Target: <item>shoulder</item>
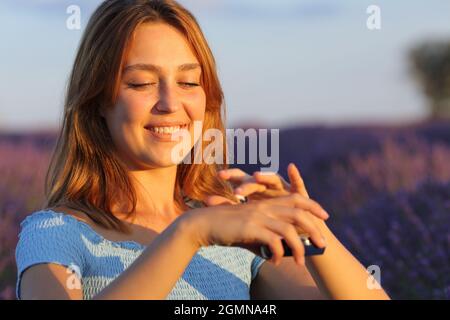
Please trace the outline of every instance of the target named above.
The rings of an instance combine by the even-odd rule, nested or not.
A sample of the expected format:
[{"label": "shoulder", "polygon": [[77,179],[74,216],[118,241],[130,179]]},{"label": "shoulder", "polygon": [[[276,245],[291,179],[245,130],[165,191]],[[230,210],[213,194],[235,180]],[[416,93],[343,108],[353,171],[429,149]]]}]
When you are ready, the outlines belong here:
[{"label": "shoulder", "polygon": [[66,207],[57,207],[53,208],[49,208],[36,211],[28,215],[20,224],[19,241],[24,236],[30,233],[39,234],[57,235],[64,232],[70,232],[65,235],[69,236],[78,235],[86,229],[84,226],[88,225],[91,226],[95,223],[85,214],[81,212],[65,208]]},{"label": "shoulder", "polygon": [[70,215],[50,210],[40,210],[28,215],[20,224],[20,231],[18,237],[18,241],[16,249],[16,258],[20,258],[29,255],[42,255],[47,252],[58,248],[57,252],[61,252],[65,250],[72,251],[80,244],[81,238],[83,231],[80,227],[79,220]]},{"label": "shoulder", "polygon": [[45,250],[56,246],[61,250],[70,248],[72,251],[76,248],[82,251],[84,241],[82,239],[99,240],[92,226],[93,222],[86,214],[73,210],[61,207],[38,210],[28,215],[20,224],[20,230],[18,236],[18,241],[16,253],[20,253],[22,248],[26,252],[33,250]]},{"label": "shoulder", "polygon": [[71,215],[59,212],[56,212],[50,209],[44,209],[42,210],[36,211],[27,216],[20,224],[20,228],[19,239],[26,231],[39,231],[43,232],[48,231],[50,232],[61,229],[66,229],[70,228],[77,229],[77,219]]},{"label": "shoulder", "polygon": [[20,224],[20,230],[18,236],[18,240],[15,251],[16,262],[19,273],[29,266],[33,264],[49,262],[56,262],[60,264],[74,263],[80,266],[84,266],[84,261],[87,239],[91,238],[89,231],[80,220],[76,218],[72,215],[48,209],[43,209],[32,213],[25,218]]},{"label": "shoulder", "polygon": [[[82,274],[86,265],[85,256],[86,247],[83,240],[84,231],[77,219],[70,215],[45,209],[31,213],[20,224],[20,230],[17,245],[15,251],[15,256],[18,274],[17,291],[20,286],[20,280],[24,272],[31,267],[40,264],[55,264],[60,265],[78,270]],[[19,297],[19,290],[16,295]]]}]

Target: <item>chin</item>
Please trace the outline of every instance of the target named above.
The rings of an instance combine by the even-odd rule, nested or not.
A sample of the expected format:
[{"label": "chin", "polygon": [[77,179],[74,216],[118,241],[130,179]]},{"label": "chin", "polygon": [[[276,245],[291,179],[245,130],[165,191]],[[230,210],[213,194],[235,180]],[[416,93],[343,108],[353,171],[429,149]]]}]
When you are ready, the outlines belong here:
[{"label": "chin", "polygon": [[179,160],[181,161],[174,161],[169,154],[169,155],[163,157],[153,158],[151,160],[147,161],[147,163],[151,163],[151,166],[154,167],[160,168],[169,167],[180,164],[182,161],[182,159]]}]

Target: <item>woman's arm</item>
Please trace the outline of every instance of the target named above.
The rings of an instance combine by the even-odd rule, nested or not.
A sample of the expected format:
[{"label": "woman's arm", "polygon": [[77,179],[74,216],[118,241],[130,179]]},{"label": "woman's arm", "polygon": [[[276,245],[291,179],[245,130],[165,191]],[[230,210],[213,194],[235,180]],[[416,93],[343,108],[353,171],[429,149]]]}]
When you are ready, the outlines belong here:
[{"label": "woman's arm", "polygon": [[163,300],[167,297],[189,264],[195,254],[200,247],[193,238],[193,232],[189,223],[184,219],[180,217],[178,222],[173,223],[157,237],[145,251],[118,277],[109,285],[92,299],[105,299],[110,300],[115,299],[128,299],[132,300],[147,299]]},{"label": "woman's arm", "polygon": [[382,299],[390,299],[386,292],[380,287],[380,289],[369,289],[367,285],[368,281],[369,275],[366,269],[343,245],[335,236],[323,221],[316,219],[318,227],[320,228],[327,241],[327,247],[323,255],[306,257],[306,265],[309,271],[319,288],[332,299],[365,299],[369,300]]},{"label": "woman's arm", "polygon": [[284,257],[278,267],[265,261],[261,266],[256,277],[252,282],[250,292],[252,300],[323,300],[328,298],[327,295],[324,295],[317,286],[306,266],[301,266],[297,265],[292,257]]},{"label": "woman's arm", "polygon": [[[165,299],[181,276],[195,254],[200,247],[192,236],[194,234],[192,228],[181,215],[178,221],[173,223],[157,237],[129,267],[92,299]],[[78,286],[70,286],[74,283],[68,279],[74,275],[67,272],[67,268],[63,266],[54,264],[40,264],[31,267],[24,272],[21,284],[21,299],[82,299],[82,289]]]},{"label": "woman's arm", "polygon": [[[287,258],[278,266],[262,266],[258,275],[252,284],[252,294],[255,299],[315,299],[319,298],[344,299],[390,299],[383,289],[369,289],[367,285],[369,274],[357,259],[345,248],[328,227],[324,221],[312,216],[317,226],[327,241],[327,247],[323,255],[306,257],[306,268],[299,268],[292,262],[292,258]],[[240,195],[255,199],[276,197],[291,193],[297,193],[307,198],[309,196],[300,173],[294,164],[290,164],[288,168],[289,184],[280,176],[275,174],[269,175],[256,172],[251,176],[239,169],[230,169],[219,172],[219,176],[223,179],[235,183],[235,192]],[[219,196],[214,196],[209,199],[210,205],[216,205],[227,200]],[[316,284],[311,283],[313,278]]]},{"label": "woman's arm", "polygon": [[262,265],[257,276],[253,282],[251,291],[252,299],[293,299],[305,300],[328,299],[367,300],[390,299],[383,289],[370,289],[366,286],[369,275],[365,268],[358,261],[341,243],[330,230],[323,221],[317,219],[322,233],[326,237],[328,245],[323,255],[306,257],[306,267],[300,267],[295,264],[292,257],[284,257],[280,265],[276,266],[266,263]]}]

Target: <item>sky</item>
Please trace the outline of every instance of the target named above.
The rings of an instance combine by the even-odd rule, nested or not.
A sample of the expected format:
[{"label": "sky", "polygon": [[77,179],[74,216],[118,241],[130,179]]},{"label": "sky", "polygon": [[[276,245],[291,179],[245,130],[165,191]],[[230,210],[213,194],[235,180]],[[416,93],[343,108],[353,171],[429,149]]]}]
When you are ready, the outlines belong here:
[{"label": "sky", "polygon": [[[225,94],[228,127],[251,124],[273,127],[322,124],[326,125],[412,122],[422,119],[427,113],[427,101],[409,69],[408,51],[417,44],[430,39],[450,39],[450,1],[442,0],[390,0],[376,1],[354,0],[180,0],[182,4],[194,13],[203,29],[217,61],[219,74]],[[65,87],[78,44],[88,18],[100,1],[93,0],[1,0],[0,5],[0,36],[2,40],[0,55],[0,129],[12,131],[34,130],[57,128],[61,119]],[[381,8],[381,30],[369,30],[365,24],[369,16],[365,10],[373,3]],[[70,30],[65,26],[69,14],[65,11],[69,5],[78,5],[81,10],[81,30]]]}]

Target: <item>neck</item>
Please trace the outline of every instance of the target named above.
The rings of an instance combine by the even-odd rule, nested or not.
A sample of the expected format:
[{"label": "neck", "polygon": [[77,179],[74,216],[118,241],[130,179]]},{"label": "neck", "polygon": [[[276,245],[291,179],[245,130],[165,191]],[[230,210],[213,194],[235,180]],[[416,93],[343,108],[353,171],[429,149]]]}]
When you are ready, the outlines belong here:
[{"label": "neck", "polygon": [[[136,192],[137,199],[135,221],[140,221],[170,220],[179,215],[185,208],[178,208],[175,203],[174,196],[175,183],[176,181],[177,166],[170,166],[172,167],[155,168],[144,170],[132,170],[128,171],[131,181]],[[118,208],[118,211],[123,213],[127,210],[123,208]],[[117,217],[121,218],[119,213]]]}]

